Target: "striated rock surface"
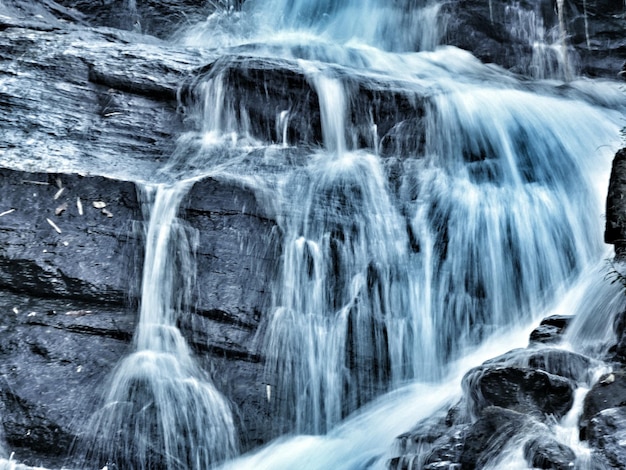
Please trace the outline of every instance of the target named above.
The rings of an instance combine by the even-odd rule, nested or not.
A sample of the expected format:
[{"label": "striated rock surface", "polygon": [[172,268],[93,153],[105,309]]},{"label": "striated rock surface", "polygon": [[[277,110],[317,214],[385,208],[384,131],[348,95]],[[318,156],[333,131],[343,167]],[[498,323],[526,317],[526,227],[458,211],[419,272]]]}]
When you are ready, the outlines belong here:
[{"label": "striated rock surface", "polygon": [[459,0],[445,4],[444,11],[448,14],[447,33],[448,43],[470,51],[484,62],[495,63],[515,72],[542,78],[550,75],[565,78],[580,74],[591,77],[617,78],[626,57],[626,40],[623,33],[626,10],[623,2],[611,0],[578,0],[560,3],[553,0],[540,0],[525,2]]},{"label": "striated rock surface", "polygon": [[606,217],[605,242],[609,244],[613,244],[615,248],[616,258],[619,261],[623,260],[626,253],[626,149],[621,149],[615,156],[613,163],[610,179],[606,204]]}]

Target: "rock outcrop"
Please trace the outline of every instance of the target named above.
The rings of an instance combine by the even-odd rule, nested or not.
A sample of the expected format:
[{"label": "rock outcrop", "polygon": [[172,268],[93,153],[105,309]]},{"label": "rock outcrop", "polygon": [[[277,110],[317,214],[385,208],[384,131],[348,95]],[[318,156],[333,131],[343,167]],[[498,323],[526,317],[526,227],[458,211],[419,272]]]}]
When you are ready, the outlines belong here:
[{"label": "rock outcrop", "polygon": [[[528,348],[514,350],[487,361],[466,373],[463,379],[463,398],[446,413],[417,424],[413,430],[398,437],[398,456],[389,461],[389,469],[430,470],[445,468],[483,468],[487,463],[491,465],[516,452],[524,457],[530,468],[566,469],[576,465],[576,455],[573,450],[556,439],[551,427],[572,409],[575,387],[588,385],[594,380],[590,372],[598,363],[588,357],[556,347],[562,341],[568,317],[563,316],[545,318],[539,329],[546,325],[555,324],[561,327],[560,333],[554,333],[547,346],[533,339],[537,333],[532,333]],[[603,453],[594,455],[591,463],[599,465],[605,462]]]},{"label": "rock outcrop", "polygon": [[614,158],[607,196],[606,207],[606,219],[605,242],[614,245],[617,262],[623,260],[626,255],[626,153],[626,149],[620,149]]},{"label": "rock outcrop", "polygon": [[[61,466],[82,426],[97,407],[110,372],[131,347],[139,300],[145,223],[139,186],[153,177],[175,149],[178,134],[201,124],[188,121],[187,108],[195,106],[194,85],[213,69],[216,58],[129,31],[89,26],[106,20],[98,4],[93,11],[78,12],[79,5],[9,1],[0,19],[0,127],[3,131],[0,150],[0,187],[5,195],[0,202],[0,296],[7,320],[0,332],[2,419],[5,424],[4,438],[18,460],[32,465]],[[205,178],[194,184],[182,204],[179,216],[197,237],[196,280],[191,316],[181,319],[179,326],[202,366],[209,371],[218,389],[235,404],[243,450],[260,444],[272,437],[272,418],[267,400],[259,326],[267,306],[280,240],[273,214],[265,213],[270,204],[259,204],[260,194],[231,178]],[[233,99],[250,100],[254,137],[279,143],[284,136],[276,131],[276,110],[288,109],[292,115],[286,124],[286,140],[317,145],[322,141],[318,96],[296,62],[257,60],[236,56],[227,58],[229,74],[225,82]],[[375,82],[351,80],[355,93],[363,94],[380,124],[378,137],[389,146],[403,145],[393,126],[415,112],[417,96],[380,88]],[[364,147],[373,145],[369,113],[355,112],[351,122]],[[259,93],[258,83],[273,85]]]}]

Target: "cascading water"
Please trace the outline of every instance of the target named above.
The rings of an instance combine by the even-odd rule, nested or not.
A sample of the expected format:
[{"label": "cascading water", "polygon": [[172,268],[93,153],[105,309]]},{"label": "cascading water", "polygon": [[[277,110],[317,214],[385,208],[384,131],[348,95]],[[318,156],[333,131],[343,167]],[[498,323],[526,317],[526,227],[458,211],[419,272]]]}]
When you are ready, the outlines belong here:
[{"label": "cascading water", "polygon": [[119,468],[162,468],[173,469],[206,468],[234,455],[237,447],[233,419],[229,405],[214,387],[209,378],[195,363],[190,350],[176,324],[189,305],[195,267],[193,259],[193,240],[176,217],[181,200],[193,182],[183,181],[171,186],[162,184],[146,186],[143,193],[144,211],[148,221],[145,236],[146,243],[139,322],[134,339],[134,351],[117,366],[109,383],[104,406],[94,417],[89,427],[87,440],[80,447],[86,449],[85,464],[113,465]]},{"label": "cascading water", "polygon": [[532,52],[529,64],[520,64],[520,68],[527,72],[533,77],[539,79],[571,79],[573,74],[569,48],[566,41],[567,33],[564,23],[562,1],[558,5],[558,23],[552,26],[547,25],[540,11],[540,4],[532,5],[520,2],[513,2],[505,7],[505,19],[513,38],[528,46]]},{"label": "cascading water", "polygon": [[[228,159],[219,159],[220,170],[234,175],[257,173],[260,192],[269,193],[283,237],[265,336],[269,396],[279,432],[329,433],[326,438],[300,438],[272,445],[259,454],[234,462],[229,468],[361,468],[384,465],[385,452],[396,435],[458,395],[459,369],[451,365],[469,350],[508,329],[525,328],[567,292],[570,284],[603,254],[600,233],[603,191],[596,188],[597,181],[606,181],[608,169],[621,122],[620,113],[609,108],[624,106],[620,93],[584,82],[571,84],[565,92],[541,82],[523,82],[501,70],[482,65],[470,55],[454,48],[436,47],[443,23],[437,3],[403,2],[390,6],[374,0],[365,2],[246,1],[241,12],[213,15],[205,24],[192,27],[180,40],[192,46],[234,45],[233,54],[244,52],[250,60],[265,58],[285,60],[303,74],[318,97],[322,140],[320,148],[296,150],[307,155],[303,164],[289,163],[295,143],[288,138],[290,109],[276,109],[275,139],[281,146],[254,143],[280,162],[281,148],[286,161],[267,172],[259,162],[241,166],[250,146],[247,104],[227,97],[229,59],[214,65],[209,78],[197,85],[204,115],[213,123],[203,136],[212,142],[229,140]],[[413,114],[379,136],[374,118],[367,132],[356,123],[360,97],[354,94],[353,77],[380,89],[402,89]],[[538,47],[547,34],[533,11],[522,17],[518,4],[508,10],[522,36]],[[554,60],[538,49],[533,64],[535,78],[570,78],[566,59],[560,56]],[[420,384],[380,400],[363,415],[335,428],[342,419],[378,396],[413,380]],[[409,400],[425,401],[411,408],[411,416],[389,410],[406,407]],[[501,352],[513,344],[495,341]],[[423,394],[441,394],[440,399],[426,400]],[[360,430],[364,425],[373,432],[367,437]],[[561,42],[557,54],[567,54]],[[227,29],[228,18],[238,26]]]}]

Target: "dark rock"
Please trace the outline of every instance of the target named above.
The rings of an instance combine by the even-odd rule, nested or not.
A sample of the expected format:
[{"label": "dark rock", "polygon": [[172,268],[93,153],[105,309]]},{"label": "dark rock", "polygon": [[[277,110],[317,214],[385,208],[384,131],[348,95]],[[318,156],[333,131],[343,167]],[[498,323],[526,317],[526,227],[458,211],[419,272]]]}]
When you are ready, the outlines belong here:
[{"label": "dark rock", "polygon": [[597,0],[591,1],[577,0],[566,5],[565,19],[567,23],[568,42],[574,47],[580,58],[580,69],[582,73],[592,77],[601,76],[616,78],[621,64],[626,57],[626,39],[624,35],[624,25],[625,11],[623,3],[615,0]]},{"label": "dark rock", "polygon": [[182,117],[177,111],[176,92],[178,85],[190,70],[200,63],[196,54],[171,48],[164,44],[129,43],[112,31],[77,30],[73,29],[31,30],[17,20],[18,26],[6,28],[0,36],[0,128],[4,129],[0,149],[3,165],[27,171],[37,167],[40,171],[88,173],[140,180],[154,173],[157,163],[172,154],[175,144],[174,137],[182,128]]},{"label": "dark rock", "polygon": [[481,2],[473,0],[462,0],[456,2],[452,2],[446,6],[446,12],[448,17],[447,28],[448,43],[469,51],[478,58],[487,63],[496,63],[508,69],[517,69],[521,71],[519,59],[524,56],[529,56],[531,52],[529,45],[522,40],[513,37],[505,19],[505,3],[497,3],[495,11],[490,11],[489,6]]},{"label": "dark rock", "polygon": [[[559,12],[556,2],[549,0],[534,2],[481,2],[474,0],[460,0],[446,4],[443,11],[447,18],[447,28],[446,35],[448,43],[470,51],[484,62],[495,63],[515,72],[527,75],[541,76],[543,67],[547,72],[560,70],[561,79],[581,74],[594,77],[616,78],[622,64],[626,58],[626,40],[623,34],[624,8],[620,1],[602,0],[578,0],[565,3],[563,11]],[[563,61],[562,56],[553,52],[553,48],[537,46],[542,41],[546,45],[565,46],[567,59]],[[562,25],[565,31],[560,31]]]},{"label": "dark rock", "polygon": [[[0,169],[0,187],[3,194],[0,222],[0,288],[47,297],[68,298],[85,301],[122,304],[137,294],[140,270],[137,266],[141,253],[134,232],[134,225],[141,217],[134,184],[100,177],[83,177],[78,175],[29,173]],[[105,203],[106,214],[102,208],[95,208],[93,203]]]},{"label": "dark rock", "polygon": [[464,436],[469,424],[451,426],[447,422],[447,417],[440,413],[416,425],[413,430],[397,437],[396,446],[399,456],[392,459],[387,463],[390,470],[413,469],[427,469],[444,468],[458,462],[463,448]]},{"label": "dark rock", "polygon": [[626,149],[621,149],[616,154],[613,162],[606,203],[606,223],[604,239],[606,243],[615,245],[616,258],[618,261],[623,259],[626,254],[626,153]]},{"label": "dark rock", "polygon": [[584,435],[587,424],[592,418],[605,409],[613,408],[626,407],[626,371],[625,370],[614,371],[601,377],[588,393],[585,398],[581,420],[581,429]]},{"label": "dark rock", "polygon": [[218,7],[228,7],[229,0],[220,0],[209,2],[200,2],[196,0],[144,0],[133,2],[118,0],[105,0],[97,2],[86,0],[59,0],[59,3],[65,6],[76,15],[80,15],[81,20],[93,26],[105,26],[149,34],[162,38],[166,38],[172,35],[183,23],[187,24],[201,20],[210,14]]},{"label": "dark rock", "polygon": [[[198,288],[194,303],[198,312],[203,318],[222,323],[232,323],[250,331],[258,328],[261,312],[267,301],[268,287],[272,280],[273,264],[278,254],[274,252],[280,245],[280,239],[276,238],[276,223],[261,208],[254,191],[236,182],[221,181],[211,178],[206,178],[195,184],[183,203],[184,209],[183,218],[199,233],[197,282]],[[237,344],[249,345],[249,340],[241,341]]]},{"label": "dark rock", "polygon": [[542,469],[565,470],[571,469],[575,466],[576,454],[568,447],[560,443],[550,436],[544,435],[542,436],[533,438],[524,444],[524,457],[531,467]]},{"label": "dark rock", "polygon": [[525,365],[530,368],[544,371],[554,375],[566,378],[580,384],[589,383],[592,379],[590,370],[595,363],[587,357],[580,354],[565,350],[551,349],[542,349],[535,351],[531,351],[525,359]]},{"label": "dark rock", "polygon": [[[540,436],[525,443],[525,458],[536,468],[569,468],[575,457],[570,449],[556,441],[543,421],[550,423],[566,414],[573,403],[574,382],[588,384],[591,379],[589,370],[595,363],[587,357],[568,351],[551,348],[528,348],[513,350],[489,360],[467,373],[463,380],[465,396],[443,415],[417,424],[413,430],[397,438],[397,456],[388,463],[391,469],[481,468],[487,462],[497,458],[509,441],[514,445],[520,445],[530,436]],[[568,319],[556,317],[545,321],[559,324]]]},{"label": "dark rock", "polygon": [[[626,364],[626,309],[615,316],[613,326],[617,342],[612,349],[614,355],[614,359],[623,364]],[[619,282],[623,284],[626,280],[621,273],[623,272],[623,263],[614,263],[613,268],[616,271],[613,274],[614,278],[614,282]]]},{"label": "dark rock", "polygon": [[580,429],[581,439],[586,439],[600,468],[622,468],[626,459],[626,405],[626,373],[623,369],[603,375],[585,397],[583,411],[580,421]]},{"label": "dark rock", "polygon": [[[200,103],[202,90],[198,85],[210,79],[220,79],[224,82],[226,102],[223,108],[233,110],[239,122],[247,123],[246,131],[264,141],[282,143],[284,130],[277,125],[281,113],[285,112],[285,135],[288,144],[300,144],[322,146],[323,140],[321,127],[319,98],[311,80],[297,62],[292,60],[261,58],[244,55],[225,55],[217,61],[202,68],[182,87],[181,96],[183,103],[188,106],[195,106]],[[337,66],[334,72],[352,97],[351,112],[347,119],[347,134],[355,136],[356,147],[374,149],[377,142],[381,142],[381,152],[386,156],[397,150],[407,148],[407,139],[422,144],[425,138],[423,126],[419,121],[424,112],[426,93],[410,92],[400,84],[377,83],[369,77],[359,77],[352,69],[349,73]],[[371,130],[375,122],[375,131]]]},{"label": "dark rock", "polygon": [[572,316],[564,315],[553,315],[542,320],[539,326],[531,332],[529,339],[531,343],[552,343],[560,341],[572,318]]},{"label": "dark rock", "polygon": [[515,367],[499,367],[495,366],[484,369],[480,368],[468,372],[463,380],[463,387],[469,399],[470,407],[474,415],[480,415],[484,409],[490,406],[495,406],[541,417],[553,416],[559,418],[565,415],[572,405],[574,388],[571,380],[539,370]]},{"label": "dark rock", "polygon": [[587,437],[589,444],[595,452],[600,454],[610,465],[611,468],[622,468],[626,459],[626,406],[606,408],[596,414],[589,420],[587,428]]},{"label": "dark rock", "polygon": [[127,351],[134,328],[135,312],[124,307],[108,307],[91,302],[87,304],[73,300],[40,299],[33,296],[0,291],[0,310],[4,318],[0,330],[0,411],[5,438],[18,460],[31,465],[61,466],[79,429],[80,424],[88,419],[101,393],[100,387],[109,372]]},{"label": "dark rock", "polygon": [[591,378],[589,374],[589,370],[595,362],[583,355],[562,349],[543,347],[538,348],[530,347],[529,348],[512,350],[500,356],[488,360],[474,370],[484,370],[494,366],[504,367],[509,366],[542,370],[551,374],[570,379],[578,383],[588,383]]},{"label": "dark rock", "polygon": [[[134,184],[105,178],[63,174],[36,174],[0,169],[0,187],[7,196],[3,201],[8,210],[17,209],[0,217],[0,286],[16,293],[17,298],[7,292],[0,297],[19,299],[8,303],[4,309],[16,324],[3,323],[0,356],[8,368],[1,371],[7,387],[0,386],[7,399],[3,414],[7,441],[16,448],[21,460],[35,464],[38,453],[54,448],[56,458],[64,457],[73,439],[91,410],[108,373],[126,350],[133,334],[135,309],[127,303],[138,296],[142,256],[140,229],[144,225]],[[246,445],[257,445],[269,439],[270,424],[257,329],[261,319],[260,313],[267,300],[266,287],[270,280],[273,256],[265,247],[273,245],[274,222],[261,212],[254,193],[240,185],[208,178],[197,183],[188,196],[182,214],[190,228],[199,234],[194,314],[181,319],[181,327],[187,339],[201,357],[205,369],[215,372],[216,383],[239,409],[239,426]],[[111,218],[92,205],[98,201],[106,202]],[[20,425],[32,429],[29,439],[21,439]],[[56,392],[66,395],[73,403],[55,399]],[[114,355],[108,355],[98,351],[112,349],[107,343],[115,344]],[[37,384],[28,385],[30,373],[37,373]],[[78,374],[76,383],[61,378],[69,374]],[[77,197],[82,201],[83,215],[78,214]],[[90,347],[79,347],[79,338],[84,338]],[[61,206],[66,208],[57,215],[54,211]],[[47,219],[60,229],[59,234]]]},{"label": "dark rock", "polygon": [[516,436],[534,431],[535,424],[528,416],[511,410],[498,407],[487,407],[480,418],[474,423],[464,437],[464,445],[460,458],[461,468],[469,470],[479,469],[499,455],[509,441]]}]

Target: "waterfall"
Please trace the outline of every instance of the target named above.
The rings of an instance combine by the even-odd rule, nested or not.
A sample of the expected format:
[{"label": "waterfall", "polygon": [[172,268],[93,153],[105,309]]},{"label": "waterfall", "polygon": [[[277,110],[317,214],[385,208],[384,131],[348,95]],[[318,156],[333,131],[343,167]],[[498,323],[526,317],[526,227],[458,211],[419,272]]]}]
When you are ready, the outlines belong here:
[{"label": "waterfall", "polygon": [[147,220],[145,256],[140,304],[139,321],[133,342],[134,352],[122,360],[114,372],[108,384],[103,407],[97,412],[89,426],[88,436],[79,449],[86,451],[85,464],[111,465],[121,468],[203,469],[234,455],[237,447],[233,419],[229,405],[213,385],[209,377],[196,364],[190,350],[177,326],[177,322],[191,303],[191,293],[195,268],[193,257],[194,244],[192,235],[176,217],[180,202],[193,182],[188,180],[170,186],[163,184],[145,186],[142,196],[144,212]]},{"label": "waterfall", "polygon": [[[130,354],[118,364],[104,388],[103,401],[78,448],[86,468],[163,469],[385,469],[395,438],[423,419],[443,413],[462,397],[461,380],[466,370],[515,347],[525,347],[531,327],[546,314],[568,309],[578,314],[565,345],[598,359],[611,336],[610,319],[624,304],[622,293],[606,285],[597,266],[607,254],[602,242],[603,206],[611,159],[619,143],[626,101],[614,83],[575,79],[567,50],[563,0],[558,1],[559,28],[549,29],[538,11],[513,1],[504,10],[511,36],[535,50],[526,77],[518,76],[444,43],[450,12],[443,1],[416,0],[247,0],[237,9],[233,1],[175,36],[177,41],[211,63],[194,71],[180,87],[178,99],[187,127],[179,137],[175,151],[139,192],[144,214],[145,254],[138,322]],[[244,184],[254,193],[274,228],[272,271],[257,339],[261,345],[266,396],[261,397],[276,440],[250,454],[239,457],[234,418],[238,414],[198,363],[178,326],[194,305],[197,235],[177,214],[193,183],[206,176]],[[521,442],[514,443],[491,468],[519,466],[524,460]],[[581,386],[574,411],[559,423],[562,440],[570,438],[585,390]],[[129,12],[136,13],[136,1],[127,1]]]},{"label": "waterfall", "polygon": [[[278,441],[257,454],[234,462],[226,468],[375,468],[383,465],[389,438],[458,397],[459,374],[488,350],[507,351],[539,316],[551,310],[585,271],[604,255],[601,240],[603,193],[596,185],[606,179],[619,128],[623,97],[585,82],[572,82],[565,92],[547,81],[528,82],[480,63],[469,54],[454,48],[438,47],[445,19],[438,2],[386,2],[249,0],[236,15],[237,32],[223,27],[226,16],[213,16],[179,39],[189,47],[233,46],[234,57],[215,62],[209,74],[195,85],[196,112],[204,116],[195,150],[185,152],[234,178],[254,175],[265,200],[270,202],[283,238],[264,331],[268,397],[278,433],[325,434]],[[322,137],[317,146],[299,145],[288,138],[292,108],[276,108],[275,129],[265,137],[279,145],[252,139],[249,104],[228,94],[239,85],[229,82],[228,68],[269,58],[303,75],[316,95]],[[505,10],[515,36],[533,46],[533,78],[570,79],[562,31],[547,31],[539,12],[513,3]],[[400,90],[410,114],[379,136],[371,104],[362,105],[353,80],[359,80],[381,90]],[[206,141],[227,146],[216,160],[206,160]],[[256,155],[270,155],[275,164],[268,168],[247,158],[253,145]],[[367,131],[357,121],[364,108],[370,115]],[[402,409],[412,400],[424,402],[411,407],[410,418]],[[305,156],[294,165],[291,151]],[[364,436],[359,427],[367,426],[373,435]]]}]

